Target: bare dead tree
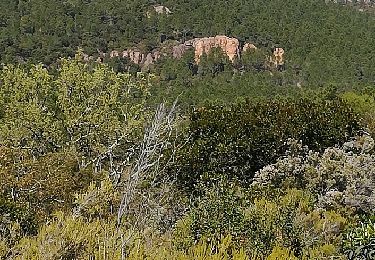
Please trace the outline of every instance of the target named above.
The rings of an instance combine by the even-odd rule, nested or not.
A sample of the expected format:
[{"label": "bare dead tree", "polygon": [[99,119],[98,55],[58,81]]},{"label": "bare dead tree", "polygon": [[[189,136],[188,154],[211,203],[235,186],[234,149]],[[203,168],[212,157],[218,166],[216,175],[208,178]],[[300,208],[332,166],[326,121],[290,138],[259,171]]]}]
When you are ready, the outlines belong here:
[{"label": "bare dead tree", "polygon": [[[166,108],[165,104],[159,104],[152,122],[146,129],[138,153],[139,154],[125,176],[124,172],[121,181],[122,197],[117,216],[117,225],[120,226],[123,215],[129,215],[132,211],[134,214],[134,208],[131,210],[131,206],[136,200],[138,214],[137,219],[138,223],[142,222],[146,217],[152,215],[147,213],[152,213],[150,209],[161,210],[159,204],[162,200],[163,195],[168,191],[167,187],[161,190],[165,190],[156,194],[152,200],[148,192],[142,192],[141,184],[146,181],[149,185],[149,189],[158,185],[165,183],[166,179],[162,174],[166,166],[174,160],[174,154],[176,150],[176,144],[177,134],[175,126],[176,120],[176,100],[170,109]],[[168,176],[168,184],[172,184],[175,178]],[[164,153],[168,148],[170,152],[167,159]],[[140,214],[145,217],[139,219]]]},{"label": "bare dead tree", "polygon": [[[158,228],[162,225],[172,226],[173,222],[177,216],[176,212],[182,212],[179,205],[174,200],[176,176],[166,174],[166,168],[175,160],[175,153],[178,149],[178,145],[185,145],[178,142],[179,134],[176,127],[178,123],[176,119],[177,111],[177,99],[169,109],[163,103],[158,106],[152,119],[148,126],[145,128],[143,136],[139,142],[135,141],[131,142],[127,141],[128,131],[122,135],[114,142],[100,155],[90,161],[88,165],[92,165],[100,171],[102,164],[107,169],[116,189],[121,192],[120,204],[117,213],[117,223],[118,231],[121,232],[124,227],[122,222],[125,216],[127,217],[126,230],[121,239],[123,258],[125,260],[125,248],[128,243],[133,240],[136,233],[146,227]],[[116,151],[120,146],[121,155]],[[146,188],[144,183],[147,183]]]}]

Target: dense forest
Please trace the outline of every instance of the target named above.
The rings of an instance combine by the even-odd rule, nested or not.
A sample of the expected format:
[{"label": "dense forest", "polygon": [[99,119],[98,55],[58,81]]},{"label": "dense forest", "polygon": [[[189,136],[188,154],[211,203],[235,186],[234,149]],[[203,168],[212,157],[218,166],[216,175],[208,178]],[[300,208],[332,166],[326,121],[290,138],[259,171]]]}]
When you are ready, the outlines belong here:
[{"label": "dense forest", "polygon": [[0,0],[0,259],[267,259],[375,259],[375,18],[373,1],[273,0],[269,1],[179,0],[63,0]]},{"label": "dense forest", "polygon": [[[262,51],[260,55],[270,53],[275,46],[285,48],[286,60],[284,71],[271,73],[259,66],[260,60],[243,57],[235,64],[228,64],[217,58],[211,58],[196,69],[188,66],[192,61],[191,55],[186,54],[184,59],[178,60],[162,59],[150,70],[158,76],[153,96],[159,103],[167,92],[173,99],[183,93],[181,97],[186,104],[203,104],[202,96],[222,101],[233,101],[240,96],[273,96],[279,92],[293,92],[296,87],[317,88],[329,85],[338,85],[342,88],[353,88],[374,84],[375,76],[372,67],[374,63],[375,20],[373,14],[359,11],[346,5],[330,4],[317,0],[280,0],[268,1],[254,0],[249,2],[237,1],[163,1],[157,2],[171,9],[172,14],[156,14],[152,8],[154,1],[58,1],[48,0],[16,1],[2,0],[1,4],[0,29],[0,60],[5,63],[12,62],[42,62],[48,65],[53,64],[60,57],[73,57],[80,47],[89,55],[135,47],[144,52],[160,48],[176,41],[182,42],[195,37],[222,35],[238,38],[242,42],[252,42]],[[139,67],[125,59],[111,61],[116,70],[139,71]]]}]

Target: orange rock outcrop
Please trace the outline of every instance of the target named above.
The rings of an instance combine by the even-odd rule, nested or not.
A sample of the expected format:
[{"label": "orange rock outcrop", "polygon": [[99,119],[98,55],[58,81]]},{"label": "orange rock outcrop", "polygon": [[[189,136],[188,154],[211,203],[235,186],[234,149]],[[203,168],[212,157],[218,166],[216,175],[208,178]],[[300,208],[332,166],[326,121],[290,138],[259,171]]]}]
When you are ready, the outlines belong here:
[{"label": "orange rock outcrop", "polygon": [[254,45],[255,44],[250,43],[245,43],[243,47],[242,52],[246,52],[246,51],[254,49],[253,50],[259,49]]},{"label": "orange rock outcrop", "polygon": [[[135,48],[122,51],[118,51],[114,50],[109,53],[105,53],[98,51],[99,56],[98,61],[100,62],[103,58],[108,57],[112,58],[119,57],[127,58],[132,62],[139,65],[143,68],[146,68],[158,61],[161,57],[170,55],[177,59],[181,58],[189,49],[194,50],[195,56],[195,61],[198,65],[203,54],[208,54],[214,48],[220,48],[229,59],[232,62],[243,53],[250,50],[254,50],[258,49],[253,43],[245,43],[241,49],[240,44],[238,39],[222,35],[213,37],[197,38],[169,47],[165,47],[161,50],[155,50],[148,53],[144,53]],[[278,68],[284,64],[284,54],[285,52],[283,48],[275,48],[272,56],[268,58],[268,65],[274,68]],[[88,61],[94,58],[85,54],[84,60]]]},{"label": "orange rock outcrop", "polygon": [[203,54],[208,54],[212,48],[221,48],[223,52],[228,56],[229,60],[233,62],[235,58],[239,56],[239,47],[240,45],[238,39],[225,36],[214,36],[216,37],[198,38],[189,41],[184,45],[191,45],[195,50],[195,63],[199,63],[200,59]]},{"label": "orange rock outcrop", "polygon": [[285,52],[283,48],[275,48],[273,52],[273,55],[274,56],[270,57],[271,64],[272,62],[274,66],[277,67],[284,65],[284,54]]}]

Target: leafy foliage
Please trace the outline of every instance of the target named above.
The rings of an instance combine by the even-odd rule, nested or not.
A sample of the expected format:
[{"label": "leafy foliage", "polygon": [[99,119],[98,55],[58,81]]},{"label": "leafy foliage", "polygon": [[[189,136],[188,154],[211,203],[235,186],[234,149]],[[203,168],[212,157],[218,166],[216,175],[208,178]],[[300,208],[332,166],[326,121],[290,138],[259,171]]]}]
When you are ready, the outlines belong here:
[{"label": "leafy foliage", "polygon": [[230,179],[236,179],[244,184],[250,184],[256,171],[273,162],[286,151],[286,143],[289,138],[294,138],[302,141],[314,150],[321,150],[327,147],[343,142],[360,128],[356,115],[350,107],[340,100],[313,102],[305,100],[297,101],[271,101],[252,104],[246,103],[241,103],[229,106],[209,106],[196,109],[191,116],[190,130],[191,137],[187,146],[181,153],[179,164],[179,176],[182,186],[186,188],[192,188],[200,181],[205,183],[213,182],[220,176],[225,176]]},{"label": "leafy foliage", "polygon": [[77,161],[73,154],[63,153],[50,153],[36,160],[35,160],[25,152],[3,148],[2,147],[0,161],[1,165],[0,178],[2,185],[0,189],[0,196],[5,199],[11,201],[16,202],[17,205],[30,210],[41,221],[57,209],[67,209],[71,208],[74,197],[74,193],[78,190],[85,188],[94,177],[90,171],[84,170],[80,170]]},{"label": "leafy foliage", "polygon": [[[373,155],[365,152],[361,149],[361,154],[353,154],[353,152],[335,148],[328,148],[322,154],[316,153],[311,151],[304,155],[295,156],[291,155],[273,164],[268,166],[257,172],[254,178],[254,183],[262,185],[271,185],[278,188],[295,188],[308,190],[316,195],[318,200],[318,205],[323,208],[337,210],[343,207],[353,208],[361,212],[373,213],[375,208],[375,192],[374,194],[375,172],[373,166],[374,159]],[[362,143],[362,146],[367,146],[369,143]],[[373,141],[370,137],[371,143],[373,146]]]},{"label": "leafy foliage", "polygon": [[359,225],[348,232],[344,240],[344,249],[345,249],[349,259],[356,259],[360,258],[365,259],[372,259],[375,255],[375,250],[374,252],[375,244],[375,226],[374,222],[373,217],[363,221],[361,221]]},{"label": "leafy foliage", "polygon": [[[55,74],[39,65],[29,67],[10,65],[4,66],[0,73],[0,105],[1,111],[0,130],[0,180],[2,184],[0,194],[4,224],[2,236],[10,245],[16,242],[24,235],[35,233],[38,225],[48,220],[55,211],[70,211],[73,207],[75,194],[87,188],[89,184],[102,179],[104,171],[111,169],[114,160],[132,157],[127,149],[136,143],[143,130],[144,120],[147,116],[144,105],[148,92],[148,78],[142,74],[135,78],[129,74],[116,73],[103,64],[91,67],[76,59],[70,60],[62,59]],[[18,235],[11,236],[12,227],[17,229]]]},{"label": "leafy foliage", "polygon": [[[178,246],[189,246],[193,241],[197,241],[203,238],[209,241],[219,241],[221,236],[231,234],[238,247],[244,247],[247,253],[265,257],[286,254],[280,247],[285,248],[288,255],[300,257],[314,257],[319,258],[340,255],[340,237],[347,224],[347,219],[338,213],[314,208],[314,200],[310,193],[294,189],[289,189],[285,191],[274,190],[270,187],[258,188],[251,190],[219,185],[208,191],[202,198],[198,199],[197,206],[190,212],[189,217],[177,226],[176,241]],[[186,239],[181,239],[181,234]],[[187,240],[188,236],[191,241]]]},{"label": "leafy foliage", "polygon": [[144,234],[139,234],[132,236],[131,248],[124,248],[124,240],[129,238],[129,234],[126,230],[116,229],[111,221],[106,222],[97,220],[90,222],[86,222],[82,217],[74,218],[58,213],[51,224],[42,228],[36,237],[24,239],[13,249],[14,259],[76,259],[85,259],[92,256],[96,259],[121,259],[125,251],[128,259],[210,259],[214,260],[219,259],[231,259],[242,260],[248,259],[243,250],[237,250],[233,248],[233,243],[230,236],[222,239],[221,243],[217,244],[217,251],[211,251],[212,245],[203,241],[194,246],[186,253],[174,250],[172,246],[167,241],[159,240],[157,244],[148,245],[147,243],[155,234],[149,232]]},{"label": "leafy foliage", "polygon": [[[161,83],[155,91],[160,100],[166,97],[164,92],[169,91],[172,101],[183,92],[183,99],[191,104],[201,103],[206,98],[234,101],[237,96],[256,96],[263,95],[266,87],[268,96],[285,91],[274,87],[282,87],[291,90],[301,87],[318,87],[333,84],[345,89],[355,86],[372,86],[375,78],[371,59],[374,55],[374,20],[371,14],[338,5],[328,4],[321,0],[277,0],[270,2],[257,0],[247,3],[237,0],[229,2],[225,1],[199,0],[189,1],[165,0],[158,2],[171,10],[172,14],[157,14],[153,9],[155,3],[145,0],[115,1],[110,3],[103,1],[87,1],[79,0],[59,2],[51,0],[35,0],[14,2],[10,0],[4,0],[0,6],[3,11],[0,17],[0,61],[6,63],[21,62],[42,62],[48,65],[54,64],[59,57],[73,57],[77,49],[83,49],[88,55],[98,55],[98,50],[108,53],[113,50],[120,51],[134,47],[145,53],[151,50],[162,50],[171,42],[181,42],[196,37],[222,35],[237,37],[242,43],[250,42],[259,47],[258,51],[244,55],[234,64],[229,64],[218,59],[209,59],[198,66],[193,66],[193,59],[182,63],[178,60],[166,59],[156,66]],[[286,51],[286,62],[283,71],[264,72],[264,56],[270,56],[274,47],[283,47]],[[140,67],[125,60],[107,61],[120,71],[140,71]]]},{"label": "leafy foliage", "polygon": [[52,75],[40,65],[35,66],[28,70],[14,66],[5,66],[0,75],[2,86],[0,94],[2,111],[1,136],[2,143],[30,150],[35,156],[44,154],[48,152],[60,151],[64,147],[70,147],[84,156],[93,157],[103,153],[105,148],[117,140],[121,135],[120,131],[132,126],[133,130],[127,136],[135,133],[134,129],[138,127],[141,120],[134,120],[143,108],[142,101],[147,94],[147,78],[141,76],[135,80],[128,74],[116,73],[110,70],[106,66],[100,65],[93,69],[78,60],[62,60],[57,76]]},{"label": "leafy foliage", "polygon": [[[319,0],[230,1],[196,0],[187,1],[163,0],[158,3],[172,11],[158,14],[155,1],[18,0],[2,0],[0,6],[0,61],[4,63],[0,69],[0,231],[0,259],[248,259],[372,259],[374,245],[375,172],[374,141],[370,135],[374,133],[375,92],[373,88],[375,77],[373,65],[375,35],[373,14]],[[196,63],[194,50],[187,51],[179,60],[162,54],[171,52],[173,46],[194,38],[223,35],[239,38],[241,48],[248,42],[258,47],[242,53],[232,63],[220,48],[213,48]],[[159,52],[161,59],[145,68],[122,57],[113,58],[103,54],[127,49],[138,50],[142,53]],[[285,51],[284,66],[270,66],[270,58],[275,47],[282,47]],[[170,112],[164,105],[177,97],[186,114],[175,114],[175,102]],[[151,112],[157,103],[156,114]]]}]

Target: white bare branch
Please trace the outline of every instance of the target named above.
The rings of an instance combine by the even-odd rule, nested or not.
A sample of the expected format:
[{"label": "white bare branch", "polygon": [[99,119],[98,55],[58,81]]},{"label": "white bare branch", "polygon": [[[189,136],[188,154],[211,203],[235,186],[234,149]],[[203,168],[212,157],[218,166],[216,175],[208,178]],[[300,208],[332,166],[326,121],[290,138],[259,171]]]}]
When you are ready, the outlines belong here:
[{"label": "white bare branch", "polygon": [[[176,134],[175,128],[176,100],[170,109],[167,109],[164,104],[160,104],[157,109],[153,120],[149,127],[145,129],[145,131],[136,160],[128,173],[121,182],[123,192],[120,206],[118,211],[117,224],[120,225],[122,217],[130,212],[130,205],[136,200],[138,200],[138,205],[145,210],[146,205],[154,204],[148,196],[144,196],[139,188],[140,184],[146,180],[150,183],[151,187],[155,185],[157,176],[161,173],[168,163],[173,160],[175,144],[172,134]],[[172,155],[168,158],[164,158],[164,151],[170,147],[172,151]],[[158,208],[158,205],[153,205],[153,208]],[[162,159],[165,164],[161,165]]]}]

